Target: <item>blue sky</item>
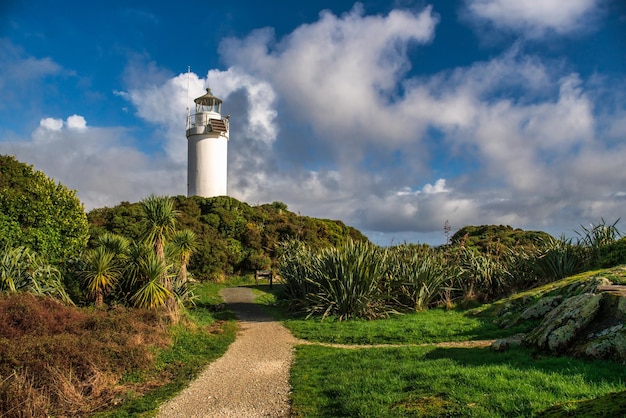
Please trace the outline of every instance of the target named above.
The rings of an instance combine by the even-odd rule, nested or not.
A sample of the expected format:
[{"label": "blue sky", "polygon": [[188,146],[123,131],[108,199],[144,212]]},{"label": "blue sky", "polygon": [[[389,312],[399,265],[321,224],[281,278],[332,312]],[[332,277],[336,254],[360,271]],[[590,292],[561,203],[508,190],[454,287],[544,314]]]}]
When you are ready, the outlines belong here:
[{"label": "blue sky", "polygon": [[29,163],[77,191],[87,209],[137,201],[151,193],[173,195],[186,194],[185,108],[209,86],[224,101],[223,112],[232,115],[229,148],[229,194],[252,205],[280,200],[302,215],[343,220],[381,244],[406,241],[440,244],[446,240],[442,229],[447,219],[454,231],[465,225],[503,224],[570,236],[583,225],[625,218],[626,190],[626,6],[622,0],[444,0],[257,2],[246,0],[223,2],[120,1],[96,2],[4,1],[0,5],[0,152]]}]

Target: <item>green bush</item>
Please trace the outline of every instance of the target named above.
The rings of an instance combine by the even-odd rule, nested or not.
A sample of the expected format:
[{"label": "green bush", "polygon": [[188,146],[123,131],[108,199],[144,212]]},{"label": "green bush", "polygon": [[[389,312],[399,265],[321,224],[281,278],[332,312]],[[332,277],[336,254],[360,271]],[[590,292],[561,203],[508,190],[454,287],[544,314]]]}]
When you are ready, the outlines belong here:
[{"label": "green bush", "polygon": [[415,310],[420,311],[428,308],[441,294],[444,289],[450,287],[456,274],[455,268],[450,268],[446,265],[443,253],[427,247],[417,249],[405,245],[405,246],[390,248],[388,261],[389,267],[389,274],[392,281],[391,286],[393,298]]},{"label": "green bush", "polygon": [[626,237],[609,244],[598,248],[596,256],[596,267],[601,268],[608,268],[623,264],[626,264]]},{"label": "green bush", "polygon": [[76,196],[75,192],[48,177],[40,171],[36,171],[30,166],[17,161],[14,157],[0,155],[0,248],[25,246],[31,249],[44,259],[53,264],[60,263],[79,254],[86,245],[89,234],[87,218],[82,204]]},{"label": "green bush", "polygon": [[[309,261],[304,261],[295,273],[301,275],[296,280],[296,290],[298,285],[306,291],[305,302],[309,315],[318,315],[323,318],[333,316],[340,320],[351,318],[374,318],[386,315],[389,311],[386,295],[381,290],[381,284],[384,280],[386,275],[386,252],[375,245],[367,242],[354,241],[349,239],[342,247],[328,247],[311,256]],[[279,270],[286,271],[285,260]]]},{"label": "green bush", "polygon": [[[281,251],[280,242],[298,239],[315,249],[341,244],[349,237],[358,241],[368,240],[360,232],[338,221],[310,218],[289,212],[285,204],[277,202],[255,206],[251,206],[230,197],[224,196],[210,198],[177,196],[172,198],[175,208],[179,213],[177,226],[193,231],[197,238],[197,248],[189,262],[189,270],[197,280],[214,280],[228,275],[250,271],[275,267]],[[92,236],[90,243],[91,248],[98,245],[98,236],[108,232],[119,234],[136,241],[142,238],[142,212],[138,203],[125,202],[116,207],[92,210],[88,215]]]}]

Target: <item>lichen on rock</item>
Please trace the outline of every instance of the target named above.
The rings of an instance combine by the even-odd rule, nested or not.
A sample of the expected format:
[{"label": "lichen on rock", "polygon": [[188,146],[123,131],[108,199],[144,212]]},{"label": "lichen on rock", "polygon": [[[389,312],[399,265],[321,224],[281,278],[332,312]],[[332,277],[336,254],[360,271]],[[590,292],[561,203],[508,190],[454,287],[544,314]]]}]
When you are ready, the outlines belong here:
[{"label": "lichen on rock", "polygon": [[543,317],[561,302],[563,298],[560,296],[555,296],[551,297],[546,297],[541,299],[535,304],[526,309],[520,316],[521,319],[537,319]]},{"label": "lichen on rock", "polygon": [[584,293],[566,299],[558,306],[546,314],[541,324],[526,337],[525,343],[536,346],[543,349],[548,349],[553,352],[559,352],[567,348],[568,344],[576,338],[579,332],[589,325],[594,318],[599,309],[602,295],[596,295],[592,293]]}]

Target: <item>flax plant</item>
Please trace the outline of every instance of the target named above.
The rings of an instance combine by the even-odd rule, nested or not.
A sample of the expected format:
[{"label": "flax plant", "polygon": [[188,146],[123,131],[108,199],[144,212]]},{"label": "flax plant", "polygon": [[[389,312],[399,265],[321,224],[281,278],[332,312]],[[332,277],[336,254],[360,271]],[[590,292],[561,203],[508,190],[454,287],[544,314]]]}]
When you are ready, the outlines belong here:
[{"label": "flax plant", "polygon": [[393,252],[390,267],[392,278],[400,292],[399,299],[409,302],[413,310],[420,311],[426,309],[437,298],[442,296],[443,290],[451,286],[454,274],[453,269],[446,268],[443,254],[430,249],[404,254],[402,250]]},{"label": "flax plant", "polygon": [[337,248],[332,247],[324,249],[312,259],[311,276],[308,281],[318,288],[317,292],[307,294],[307,298],[309,315],[319,315],[323,318],[333,316],[340,320],[356,317],[370,319],[387,315],[390,311],[384,293],[380,290],[380,285],[386,274],[386,252],[373,244],[348,240],[343,247]]},{"label": "flax plant", "polygon": [[19,292],[25,292],[40,295],[45,295],[53,297],[60,300],[64,303],[70,305],[74,305],[64,287],[59,270],[42,262],[35,252],[26,247],[19,247],[13,248],[6,246],[0,253],[0,292],[14,293]]},{"label": "flax plant", "polygon": [[312,261],[315,256],[308,246],[302,242],[297,240],[290,240],[281,244],[281,254],[278,266],[278,272],[284,283],[283,292],[282,297],[289,301],[290,307],[296,310],[303,309],[306,305],[307,294],[316,292],[318,287],[314,282],[310,280],[312,269]]},{"label": "flax plant", "polygon": [[558,239],[550,239],[544,242],[544,249],[535,262],[535,270],[539,276],[548,281],[558,280],[579,273],[584,269],[586,262],[586,258],[584,250],[581,246],[573,244],[571,240],[562,236]]}]

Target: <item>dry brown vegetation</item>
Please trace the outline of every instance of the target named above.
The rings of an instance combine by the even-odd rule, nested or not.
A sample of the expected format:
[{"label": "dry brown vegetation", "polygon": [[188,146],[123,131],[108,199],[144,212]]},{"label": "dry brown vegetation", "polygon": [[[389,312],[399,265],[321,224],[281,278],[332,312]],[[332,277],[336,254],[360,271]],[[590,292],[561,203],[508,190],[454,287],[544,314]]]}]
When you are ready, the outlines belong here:
[{"label": "dry brown vegetation", "polygon": [[59,416],[77,416],[86,415],[100,408],[117,403],[129,389],[140,392],[141,388],[133,388],[131,383],[124,383],[125,374],[147,369],[154,361],[154,347],[167,347],[170,343],[162,311],[115,308],[105,310],[82,309],[63,305],[53,299],[24,294],[8,294],[0,296],[0,389],[0,415],[10,417]]}]

